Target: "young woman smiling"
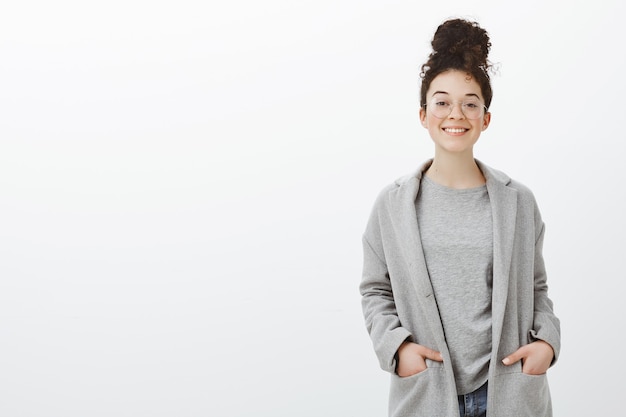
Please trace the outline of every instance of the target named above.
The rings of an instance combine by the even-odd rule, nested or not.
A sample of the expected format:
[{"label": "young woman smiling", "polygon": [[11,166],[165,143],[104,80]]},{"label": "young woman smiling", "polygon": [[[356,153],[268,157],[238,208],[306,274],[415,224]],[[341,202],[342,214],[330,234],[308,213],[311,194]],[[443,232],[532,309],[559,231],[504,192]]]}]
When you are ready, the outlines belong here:
[{"label": "young woman smiling", "polygon": [[423,164],[415,173],[399,179],[382,190],[375,203],[363,237],[364,263],[360,289],[365,322],[382,368],[391,374],[389,416],[428,416],[549,417],[552,410],[546,371],[557,359],[560,349],[560,324],[547,293],[546,273],[542,255],[544,225],[532,192],[525,186],[474,158],[473,147],[490,122],[491,91],[488,56],[491,44],[487,32],[476,23],[454,18],[439,26],[432,41],[433,52],[422,68],[420,120],[434,142],[434,157]]}]

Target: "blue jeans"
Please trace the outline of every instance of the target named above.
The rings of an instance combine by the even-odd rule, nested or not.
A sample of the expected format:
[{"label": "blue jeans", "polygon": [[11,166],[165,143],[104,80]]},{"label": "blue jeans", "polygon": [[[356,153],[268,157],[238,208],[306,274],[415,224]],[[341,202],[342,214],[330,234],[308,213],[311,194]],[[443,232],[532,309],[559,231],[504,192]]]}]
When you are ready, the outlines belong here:
[{"label": "blue jeans", "polygon": [[459,395],[458,397],[460,417],[486,417],[487,399],[487,382],[482,386],[473,392],[463,395]]}]

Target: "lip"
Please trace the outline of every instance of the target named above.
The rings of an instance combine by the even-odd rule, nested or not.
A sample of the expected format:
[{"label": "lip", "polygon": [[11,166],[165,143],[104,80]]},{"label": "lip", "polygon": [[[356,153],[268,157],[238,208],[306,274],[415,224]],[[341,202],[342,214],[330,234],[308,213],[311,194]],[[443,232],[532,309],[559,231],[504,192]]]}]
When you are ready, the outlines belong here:
[{"label": "lip", "polygon": [[442,130],[446,133],[452,135],[461,135],[469,131],[469,128],[458,126],[445,126],[447,127],[442,127]]}]

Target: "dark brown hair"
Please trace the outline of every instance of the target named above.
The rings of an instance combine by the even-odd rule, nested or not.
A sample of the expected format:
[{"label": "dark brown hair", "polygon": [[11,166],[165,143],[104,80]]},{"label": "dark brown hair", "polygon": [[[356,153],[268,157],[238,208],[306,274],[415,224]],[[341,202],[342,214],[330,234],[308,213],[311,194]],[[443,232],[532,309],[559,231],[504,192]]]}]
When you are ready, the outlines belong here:
[{"label": "dark brown hair", "polygon": [[489,75],[492,65],[487,59],[491,45],[488,33],[476,23],[461,19],[452,19],[444,22],[437,29],[431,43],[433,50],[426,63],[422,65],[420,75],[422,79],[420,104],[423,108],[426,103],[426,96],[429,86],[436,76],[449,70],[457,70],[465,72],[478,82],[487,108],[490,106],[493,94]]}]

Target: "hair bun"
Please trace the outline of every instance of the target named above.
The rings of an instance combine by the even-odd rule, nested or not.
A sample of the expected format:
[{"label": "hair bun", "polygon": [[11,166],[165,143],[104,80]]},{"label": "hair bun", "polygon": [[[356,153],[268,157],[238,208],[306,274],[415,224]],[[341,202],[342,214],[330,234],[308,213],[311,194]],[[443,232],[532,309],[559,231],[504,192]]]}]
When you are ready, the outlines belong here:
[{"label": "hair bun", "polygon": [[493,94],[489,74],[493,69],[492,65],[488,60],[491,44],[487,31],[480,27],[478,23],[456,18],[446,21],[437,28],[431,43],[432,51],[428,58],[427,62],[422,65],[420,76],[422,80],[420,99],[420,106],[426,106],[426,94],[432,81],[440,74],[448,70],[455,70],[464,71],[475,79],[480,86],[487,108],[489,108]]},{"label": "hair bun", "polygon": [[456,61],[462,65],[477,66],[486,69],[489,65],[487,60],[491,45],[488,33],[476,23],[460,19],[453,19],[445,22],[438,27],[435,33],[431,44],[433,49],[432,59],[442,58],[448,60]]}]

